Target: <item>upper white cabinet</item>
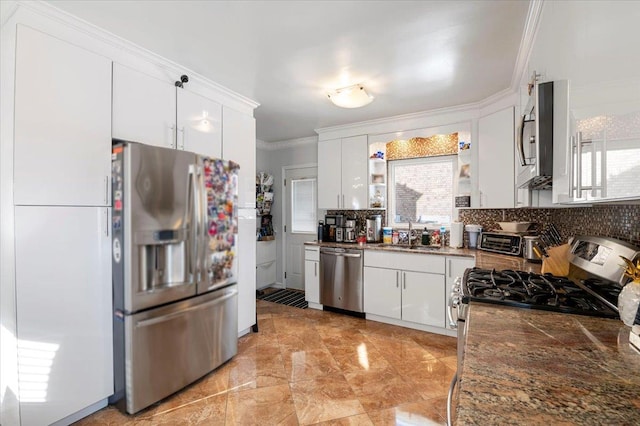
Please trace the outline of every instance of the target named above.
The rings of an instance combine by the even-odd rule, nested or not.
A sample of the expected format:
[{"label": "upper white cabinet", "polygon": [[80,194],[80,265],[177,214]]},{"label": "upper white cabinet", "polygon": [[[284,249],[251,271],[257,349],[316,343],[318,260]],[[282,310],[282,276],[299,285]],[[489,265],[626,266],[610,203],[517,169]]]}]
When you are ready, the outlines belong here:
[{"label": "upper white cabinet", "polygon": [[15,205],[69,205],[106,206],[110,204],[110,196],[111,106],[111,60],[27,27],[19,25],[17,36],[15,95],[14,192]]},{"label": "upper white cabinet", "polygon": [[222,155],[222,106],[218,103],[185,89],[177,89],[177,148],[220,159]]},{"label": "upper white cabinet", "polygon": [[168,80],[163,80],[150,76],[117,63],[113,63],[113,138],[139,142],[146,144],[169,148],[175,148],[213,157],[221,157],[221,118],[222,108],[219,103],[189,91],[188,89],[176,88],[175,83]]},{"label": "upper white cabinet", "polygon": [[318,209],[364,209],[368,208],[367,194],[368,190],[368,147],[366,134],[347,138],[319,141],[318,146]]},{"label": "upper white cabinet", "polygon": [[222,141],[223,139],[222,158],[228,160],[232,160],[240,165],[238,191],[239,197],[238,208],[247,208],[254,209],[256,206],[256,192],[255,187],[256,165],[256,135],[255,120],[252,115],[244,114],[235,110],[225,106],[223,109]]},{"label": "upper white cabinet", "polygon": [[109,207],[17,206],[15,217],[15,250],[18,364],[21,420],[22,425],[41,425],[54,423],[110,396],[113,392],[113,371],[112,324],[113,318],[111,276],[111,247]]},{"label": "upper white cabinet", "polygon": [[509,107],[482,117],[478,121],[478,183],[480,200],[478,208],[513,208],[515,195],[514,156],[514,107]]},{"label": "upper white cabinet", "polygon": [[579,88],[572,88],[570,83],[563,87],[566,101],[561,104],[565,109],[559,115],[565,119],[554,124],[554,168],[553,201],[557,203],[570,203],[627,200],[640,198],[640,186],[637,178],[640,173],[640,81],[621,84],[608,84],[591,85]]},{"label": "upper white cabinet", "polygon": [[176,88],[173,83],[157,79],[117,63],[113,63],[113,125],[112,130],[113,138],[144,143],[150,145],[171,148],[175,148],[176,126]]}]

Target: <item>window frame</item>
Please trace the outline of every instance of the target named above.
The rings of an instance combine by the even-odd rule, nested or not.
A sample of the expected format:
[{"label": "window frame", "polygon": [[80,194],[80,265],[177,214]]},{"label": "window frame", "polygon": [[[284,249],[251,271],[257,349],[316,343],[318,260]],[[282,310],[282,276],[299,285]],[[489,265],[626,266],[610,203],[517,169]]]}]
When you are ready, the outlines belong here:
[{"label": "window frame", "polygon": [[[389,160],[387,166],[388,168],[387,173],[388,177],[387,182],[387,226],[396,227],[409,227],[409,222],[395,222],[396,201],[395,198],[395,167],[405,165],[413,165],[448,162],[451,164],[452,173],[451,177],[452,181],[451,190],[451,222],[457,217],[455,205],[455,190],[457,182],[456,178],[458,167],[458,154],[444,155],[412,158],[406,159]],[[420,227],[426,227],[429,229],[438,229],[443,225],[448,229],[450,228],[450,223],[439,224],[435,228],[433,224],[419,224]],[[412,222],[414,225],[418,222]]]}]

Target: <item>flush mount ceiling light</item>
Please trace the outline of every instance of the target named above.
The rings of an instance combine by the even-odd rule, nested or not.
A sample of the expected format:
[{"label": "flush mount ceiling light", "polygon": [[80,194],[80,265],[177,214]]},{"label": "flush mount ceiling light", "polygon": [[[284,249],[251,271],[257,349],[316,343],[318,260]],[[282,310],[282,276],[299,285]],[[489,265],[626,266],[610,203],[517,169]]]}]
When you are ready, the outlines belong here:
[{"label": "flush mount ceiling light", "polygon": [[335,91],[327,95],[332,102],[337,106],[345,108],[356,108],[364,106],[370,103],[374,98],[373,96],[369,95],[361,84],[357,84],[352,86],[351,86],[335,90]]}]

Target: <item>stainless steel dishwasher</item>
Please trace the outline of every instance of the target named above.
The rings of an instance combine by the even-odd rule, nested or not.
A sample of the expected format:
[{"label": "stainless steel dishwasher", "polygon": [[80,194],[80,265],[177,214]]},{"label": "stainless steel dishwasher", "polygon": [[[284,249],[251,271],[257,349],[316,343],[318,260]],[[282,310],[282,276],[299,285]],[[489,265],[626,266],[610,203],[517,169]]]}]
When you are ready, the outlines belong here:
[{"label": "stainless steel dishwasher", "polygon": [[363,305],[363,251],[356,249],[349,249],[321,247],[320,252],[320,303],[327,306],[362,313],[364,312]]}]

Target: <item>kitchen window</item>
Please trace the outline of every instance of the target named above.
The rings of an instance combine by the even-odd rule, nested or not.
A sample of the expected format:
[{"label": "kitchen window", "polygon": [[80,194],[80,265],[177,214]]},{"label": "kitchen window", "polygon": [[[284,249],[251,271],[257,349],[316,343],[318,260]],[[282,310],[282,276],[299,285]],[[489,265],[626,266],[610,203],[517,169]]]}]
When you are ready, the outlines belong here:
[{"label": "kitchen window", "polygon": [[292,189],[291,217],[292,233],[317,233],[316,216],[317,206],[316,202],[317,198],[317,183],[316,178],[307,178],[303,179],[291,179]]},{"label": "kitchen window", "polygon": [[457,163],[457,155],[439,156],[389,161],[389,181],[390,185],[388,189],[389,205],[388,221],[390,226],[408,226],[409,221],[433,228],[437,228],[442,225],[449,226],[453,219],[454,207],[453,197],[454,179],[454,173]]}]

